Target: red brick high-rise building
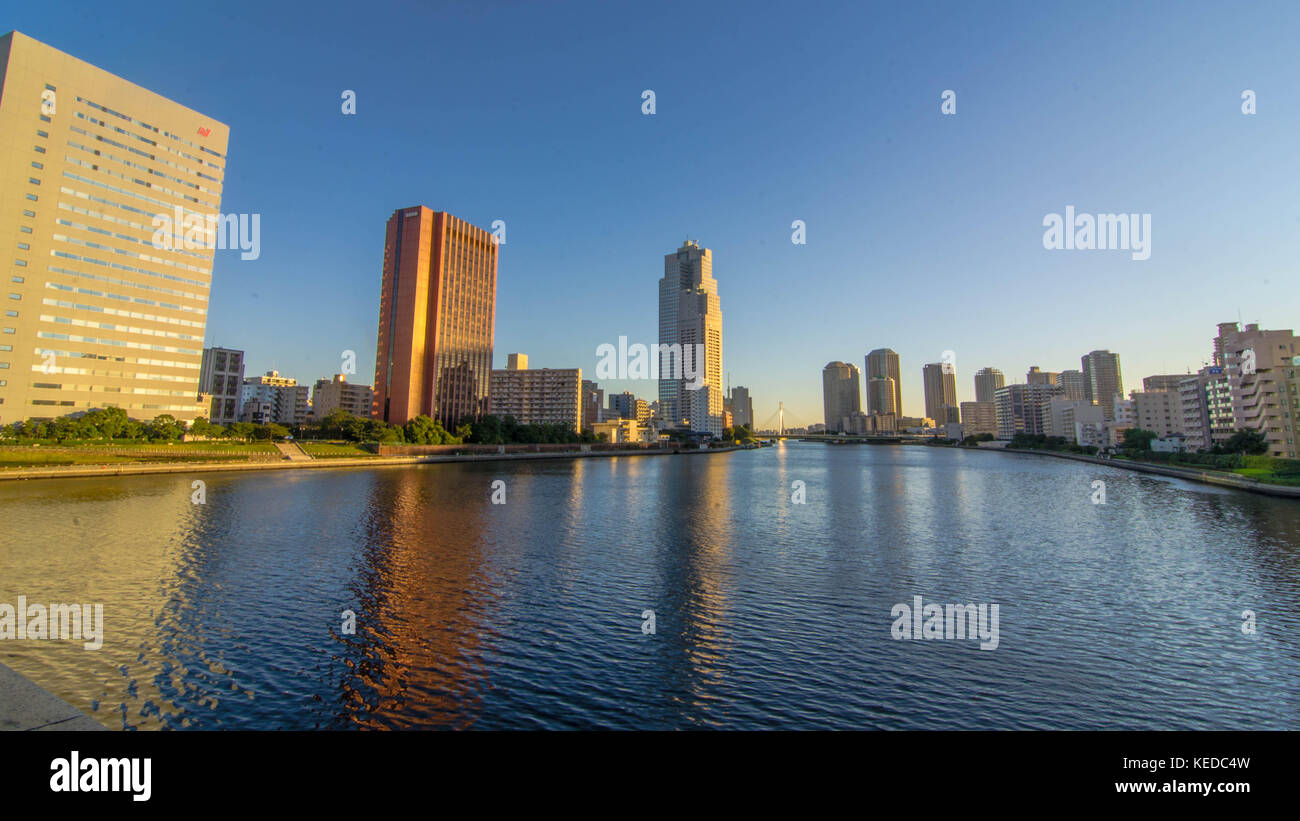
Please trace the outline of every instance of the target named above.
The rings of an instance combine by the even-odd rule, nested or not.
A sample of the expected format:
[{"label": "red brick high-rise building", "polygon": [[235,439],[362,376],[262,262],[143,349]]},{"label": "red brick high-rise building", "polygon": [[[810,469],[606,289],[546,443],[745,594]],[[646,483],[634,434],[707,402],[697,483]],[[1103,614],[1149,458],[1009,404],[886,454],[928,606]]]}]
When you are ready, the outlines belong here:
[{"label": "red brick high-rise building", "polygon": [[420,414],[428,415],[450,430],[466,415],[481,416],[487,412],[492,364],[498,246],[493,235],[449,214],[421,206],[398,209],[387,221],[374,386],[373,417],[399,425]]}]

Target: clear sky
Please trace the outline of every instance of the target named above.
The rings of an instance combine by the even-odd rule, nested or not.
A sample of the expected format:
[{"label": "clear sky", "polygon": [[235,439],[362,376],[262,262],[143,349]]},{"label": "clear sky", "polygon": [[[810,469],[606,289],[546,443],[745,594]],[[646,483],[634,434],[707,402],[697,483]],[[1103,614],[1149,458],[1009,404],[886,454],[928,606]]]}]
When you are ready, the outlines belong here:
[{"label": "clear sky", "polygon": [[[308,383],[339,370],[342,350],[356,350],[359,382],[372,379],[385,222],[394,209],[422,203],[483,226],[504,219],[496,313],[496,364],[515,351],[529,353],[532,367],[579,367],[592,378],[601,342],[657,342],[657,286],[665,256],[689,236],[712,250],[723,310],[725,367],[733,384],[750,386],[759,423],[784,399],[790,420],[821,422],[821,368],[832,359],[862,365],[868,350],[889,346],[901,354],[905,412],[921,414],[921,365],[955,352],[960,400],[973,400],[973,372],[993,365],[1020,382],[1027,368],[1078,369],[1081,354],[1102,347],[1121,353],[1126,390],[1148,375],[1197,369],[1207,358],[1217,322],[1241,319],[1275,329],[1300,327],[1300,3],[763,3],[225,2],[210,4],[58,1],[8,4],[0,29],[15,29],[226,123],[232,129],[222,211],[261,214],[261,256],[255,262],[218,250],[206,343],[247,350],[250,375],[272,367]],[[1045,251],[1043,218],[1068,206],[1087,213],[1150,213],[1151,256],[1139,262],[1123,251]],[[602,383],[654,400],[653,382]],[[941,114],[941,92],[956,91],[956,115]],[[344,89],[357,92],[357,114],[340,112]],[[796,218],[807,223],[807,245],[789,241]],[[1241,113],[1244,89],[1255,91],[1257,114]],[[644,89],[656,94],[656,114],[641,114]]]}]

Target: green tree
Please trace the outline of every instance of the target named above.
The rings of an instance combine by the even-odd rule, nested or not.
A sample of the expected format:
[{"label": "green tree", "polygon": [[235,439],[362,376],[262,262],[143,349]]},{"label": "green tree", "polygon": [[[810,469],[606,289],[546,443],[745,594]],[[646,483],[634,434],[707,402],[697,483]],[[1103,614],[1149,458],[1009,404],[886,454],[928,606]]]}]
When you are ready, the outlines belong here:
[{"label": "green tree", "polygon": [[158,441],[173,441],[179,439],[185,431],[183,427],[171,414],[160,414],[150,421],[146,427],[146,433],[151,440]]},{"label": "green tree", "polygon": [[443,433],[441,425],[426,415],[421,414],[409,420],[404,427],[405,442],[418,445],[438,445],[443,444]]},{"label": "green tree", "polygon": [[212,425],[206,417],[197,417],[190,425],[188,432],[194,436],[199,437],[213,437],[219,435],[221,430],[219,426]]},{"label": "green tree", "polygon": [[1268,449],[1268,443],[1265,434],[1260,431],[1243,429],[1235,431],[1221,446],[1220,452],[1228,454],[1239,453],[1254,455],[1265,454]]},{"label": "green tree", "polygon": [[227,428],[227,433],[228,437],[237,440],[247,442],[252,440],[256,426],[249,422],[244,421],[231,423]]},{"label": "green tree", "polygon": [[1155,432],[1138,428],[1125,429],[1123,434],[1122,447],[1135,452],[1143,453],[1151,451],[1151,442],[1158,437]]},{"label": "green tree", "polygon": [[101,436],[108,439],[120,438],[129,420],[125,410],[115,407],[93,410],[87,416],[94,416],[93,421]]}]

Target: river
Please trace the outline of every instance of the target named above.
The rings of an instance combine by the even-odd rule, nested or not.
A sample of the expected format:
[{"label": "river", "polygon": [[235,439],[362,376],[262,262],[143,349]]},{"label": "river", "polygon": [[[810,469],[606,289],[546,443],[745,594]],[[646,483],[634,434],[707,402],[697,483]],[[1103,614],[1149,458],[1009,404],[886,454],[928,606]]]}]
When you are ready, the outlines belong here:
[{"label": "river", "polygon": [[[0,660],[115,729],[535,728],[1250,729],[1300,727],[1300,503],[1047,457],[912,446],[836,446],[793,442],[762,450],[712,454],[29,481],[0,483],[0,602],[102,603],[106,637],[97,651],[70,640],[0,640]],[[981,649],[980,639],[895,639],[895,606],[928,603],[998,605],[997,648]],[[1105,482],[1105,504],[1097,504],[1094,479]],[[205,482],[203,503],[195,504],[194,480]]]}]

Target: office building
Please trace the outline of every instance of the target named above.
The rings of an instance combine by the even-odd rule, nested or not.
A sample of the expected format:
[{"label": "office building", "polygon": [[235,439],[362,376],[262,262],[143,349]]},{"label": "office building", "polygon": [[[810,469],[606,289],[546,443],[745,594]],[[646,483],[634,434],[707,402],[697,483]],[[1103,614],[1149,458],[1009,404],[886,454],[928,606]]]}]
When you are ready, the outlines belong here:
[{"label": "office building", "polygon": [[752,399],[748,388],[734,385],[731,389],[731,397],[730,401],[733,417],[733,425],[738,426],[749,426],[752,430],[755,423]]},{"label": "office building", "polygon": [[[695,431],[721,436],[723,396],[722,392],[723,354],[722,318],[717,283],[713,276],[711,251],[688,239],[678,250],[665,256],[663,277],[659,282],[659,339],[661,354],[659,369],[659,399],[664,417],[669,426],[683,426]],[[676,360],[682,365],[676,368],[671,355],[661,356],[664,350],[679,352]],[[688,369],[701,378],[693,382],[686,378]],[[702,361],[696,361],[698,346],[702,346]]]},{"label": "office building", "polygon": [[[147,420],[164,413],[186,422],[213,412],[199,401],[202,356],[216,242],[203,241],[224,231],[219,215],[229,130],[224,124],[15,31],[0,37],[0,245],[8,256],[0,349],[0,422],[9,423],[31,417],[51,418],[94,408],[119,407],[132,419]],[[155,214],[167,217],[163,227],[155,224]]]},{"label": "office building", "polygon": [[336,373],[332,379],[318,379],[314,386],[312,398],[312,417],[319,421],[336,410],[342,410],[354,416],[368,418],[371,412],[373,403],[373,390],[371,386],[347,383],[345,375]]},{"label": "office building", "polygon": [[582,431],[590,431],[596,422],[604,421],[603,407],[604,403],[604,390],[599,388],[596,382],[588,380],[582,380],[582,418],[581,425]]},{"label": "office building", "polygon": [[986,367],[977,371],[974,377],[976,402],[983,403],[995,403],[996,390],[1005,386],[1005,376],[999,369]]},{"label": "office building", "polygon": [[498,246],[493,235],[450,214],[420,206],[395,210],[386,225],[374,389],[374,417],[396,425],[422,414],[441,422],[446,430],[453,430],[465,416],[478,418],[488,411],[493,352]]},{"label": "office building", "polygon": [[1100,407],[1086,400],[1070,399],[1061,394],[1050,397],[1041,407],[1042,421],[1042,431],[1044,435],[1063,438],[1070,442],[1077,442],[1077,427],[1079,423],[1101,423],[1105,421]]},{"label": "office building", "polygon": [[988,434],[996,436],[998,432],[997,427],[996,406],[994,402],[960,402],[960,420],[965,437],[980,434]]},{"label": "office building", "polygon": [[878,394],[879,406],[868,405],[868,412],[883,414],[892,412],[900,417],[903,413],[901,394],[901,379],[900,362],[898,354],[890,348],[872,350],[866,357],[866,378],[868,386],[873,379],[892,379],[894,396],[891,407],[883,401],[883,395]]},{"label": "office building", "polygon": [[1095,402],[1102,407],[1106,420],[1114,419],[1116,396],[1123,396],[1123,384],[1119,355],[1105,350],[1096,350],[1085,355],[1081,359],[1085,393],[1084,398]]},{"label": "office building", "polygon": [[861,396],[860,373],[856,366],[838,361],[828,363],[823,369],[823,378],[824,419],[828,433],[842,430],[843,420],[855,412],[861,411]]},{"label": "office building", "polygon": [[491,374],[490,403],[491,413],[502,418],[512,416],[521,424],[558,424],[578,432],[582,430],[582,380],[580,368],[564,369],[492,369]]},{"label": "office building", "polygon": [[201,360],[199,392],[210,396],[209,421],[214,424],[226,425],[239,421],[242,404],[241,399],[245,367],[243,351],[215,347],[204,349]]},{"label": "office building", "polygon": [[959,413],[956,391],[956,378],[955,367],[947,363],[931,363],[923,366],[923,382],[926,416],[933,419],[940,425],[956,420],[949,418],[948,408],[952,408],[954,413]]}]

